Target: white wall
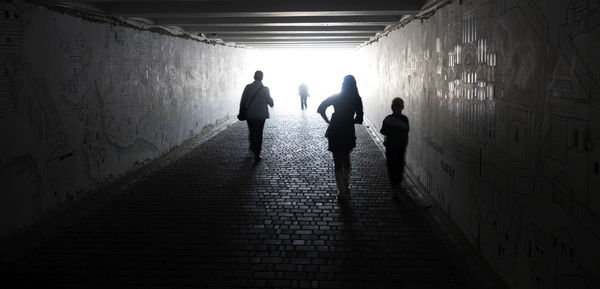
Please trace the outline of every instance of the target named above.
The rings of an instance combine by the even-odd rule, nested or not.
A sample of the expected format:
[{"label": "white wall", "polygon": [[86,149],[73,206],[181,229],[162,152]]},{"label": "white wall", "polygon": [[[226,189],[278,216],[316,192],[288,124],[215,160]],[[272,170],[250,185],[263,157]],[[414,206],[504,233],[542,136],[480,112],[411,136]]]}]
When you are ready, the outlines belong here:
[{"label": "white wall", "polygon": [[600,288],[600,179],[598,168],[600,157],[600,60],[597,52],[600,48],[600,5],[597,1],[456,0],[423,22],[417,20],[358,51],[365,64],[357,77],[367,116],[378,129],[384,117],[391,112],[390,105],[394,97],[403,97],[411,127],[406,164],[437,202],[462,229],[472,243],[512,288]]},{"label": "white wall", "polygon": [[252,81],[253,67],[246,66],[248,50],[204,43],[97,21],[93,22],[32,6],[19,0],[11,4],[3,3],[0,10],[10,11],[8,19],[2,14],[0,48],[0,125],[2,132],[0,167],[0,238],[21,231],[52,210],[65,208],[84,195],[94,191],[102,184],[113,180],[142,163],[157,157],[188,139],[208,131],[216,125],[235,117],[244,85]]}]

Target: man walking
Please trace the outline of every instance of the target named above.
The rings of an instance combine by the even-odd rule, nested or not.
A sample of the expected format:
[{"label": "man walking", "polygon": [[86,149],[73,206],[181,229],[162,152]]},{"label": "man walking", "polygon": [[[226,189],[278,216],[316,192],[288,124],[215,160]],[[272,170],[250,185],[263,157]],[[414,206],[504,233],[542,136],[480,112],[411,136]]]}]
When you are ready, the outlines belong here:
[{"label": "man walking", "polygon": [[307,97],[309,97],[310,96],[308,92],[308,86],[304,83],[302,83],[299,87],[298,89],[301,100],[301,110],[303,110],[307,108]]},{"label": "man walking", "polygon": [[274,103],[268,88],[262,84],[263,72],[259,70],[254,73],[254,82],[247,85],[246,86],[243,92],[240,104],[240,113],[238,118],[247,120],[249,134],[250,150],[254,153],[255,159],[254,157],[255,162],[259,162],[261,160],[260,153],[261,155],[263,132],[265,121],[269,116],[268,106],[273,107]]}]

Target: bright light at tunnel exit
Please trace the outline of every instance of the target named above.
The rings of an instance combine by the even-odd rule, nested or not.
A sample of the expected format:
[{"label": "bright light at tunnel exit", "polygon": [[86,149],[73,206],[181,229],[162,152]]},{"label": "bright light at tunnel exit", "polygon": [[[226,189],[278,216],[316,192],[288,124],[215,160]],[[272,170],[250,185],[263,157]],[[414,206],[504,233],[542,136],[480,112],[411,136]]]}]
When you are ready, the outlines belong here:
[{"label": "bright light at tunnel exit", "polygon": [[264,74],[263,84],[269,88],[275,103],[275,108],[279,111],[300,110],[300,97],[297,91],[301,83],[305,83],[309,88],[310,96],[307,101],[307,110],[316,112],[317,107],[322,100],[341,90],[342,79],[345,75],[352,74],[356,66],[354,54],[355,50],[313,49],[282,49],[278,50],[256,50],[254,55],[256,70],[262,70]]}]

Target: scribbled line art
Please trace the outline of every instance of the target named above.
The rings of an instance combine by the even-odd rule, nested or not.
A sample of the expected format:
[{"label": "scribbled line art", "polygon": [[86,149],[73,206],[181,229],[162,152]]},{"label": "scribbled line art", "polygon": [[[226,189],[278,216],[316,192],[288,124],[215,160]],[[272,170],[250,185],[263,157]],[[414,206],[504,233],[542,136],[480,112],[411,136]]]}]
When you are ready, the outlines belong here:
[{"label": "scribbled line art", "polygon": [[481,238],[483,244],[481,246],[489,250],[488,254],[498,272],[503,276],[505,276],[514,271],[516,264],[518,249],[518,242],[520,241],[522,210],[520,207],[516,207],[511,211],[501,209],[495,214],[489,215],[487,220],[482,223],[481,233],[483,238]]},{"label": "scribbled line art", "polygon": [[18,103],[17,108],[20,114],[30,123],[39,128],[38,138],[47,140],[56,148],[47,161],[47,168],[48,180],[50,187],[51,196],[54,196],[51,207],[57,207],[66,200],[73,197],[73,192],[75,168],[75,164],[73,156],[73,150],[66,145],[68,141],[60,115],[53,102],[51,94],[43,81],[35,77],[28,64],[13,64],[11,63],[8,70],[15,88],[14,92],[18,97]]},{"label": "scribbled line art", "polygon": [[[0,5],[0,118],[10,115],[17,115],[20,121],[24,121],[37,128],[37,138],[41,141],[48,141],[50,146],[55,148],[55,152],[47,159],[47,178],[51,191],[54,191],[55,198],[51,200],[51,207],[57,207],[68,196],[72,196],[74,181],[75,165],[73,159],[73,152],[70,148],[66,149],[67,145],[67,139],[61,117],[54,103],[53,98],[44,80],[36,76],[29,65],[21,60],[22,45],[25,29],[30,22],[26,13],[29,8],[23,1],[2,1]],[[39,201],[40,189],[39,187],[37,193]],[[39,172],[35,172],[39,177]],[[39,214],[35,212],[31,215]]]},{"label": "scribbled line art", "polygon": [[64,201],[73,201],[74,196],[73,194],[75,186],[75,161],[73,149],[65,144],[60,144],[52,154],[51,154],[46,162],[47,166],[49,186],[50,192],[54,199],[52,206],[55,208],[60,206]]},{"label": "scribbled line art", "polygon": [[36,218],[40,216],[42,212],[41,194],[42,178],[39,173],[37,162],[32,155],[25,154],[14,157],[8,160],[0,160],[0,187],[4,188],[0,197],[0,216],[5,220],[0,227],[0,234],[9,234],[13,232],[14,228],[24,226],[28,221],[28,217],[32,216]]},{"label": "scribbled line art", "polygon": [[17,102],[16,95],[11,92],[11,83],[8,72],[9,61],[19,61],[22,48],[22,42],[24,30],[27,23],[24,14],[24,10],[22,1],[2,1],[0,4],[0,118],[13,114],[17,112]]},{"label": "scribbled line art", "polygon": [[[513,1],[493,0],[461,6],[464,14],[451,16],[456,20],[446,25],[430,42],[433,49],[417,53],[423,62],[434,62],[436,90],[430,96],[427,89],[423,89],[422,122],[446,120],[451,129],[442,132],[425,123],[420,140],[442,165],[439,169],[432,169],[433,163],[423,171],[425,188],[447,210],[448,195],[435,187],[456,167],[456,174],[475,176],[474,181],[463,187],[466,201],[472,210],[453,213],[467,234],[500,274],[508,276],[514,273],[522,241],[528,239],[531,282],[539,288],[588,288],[589,282],[597,277],[578,261],[585,257],[578,254],[572,233],[566,229],[546,228],[532,223],[525,229],[522,223],[523,213],[515,199],[551,200],[596,236],[600,236],[599,200],[592,204],[590,175],[598,176],[600,168],[599,160],[590,158],[591,152],[600,153],[600,114],[589,113],[600,110],[599,68],[588,65],[597,62],[598,56],[586,55],[580,45],[593,42],[598,46],[600,31],[600,7],[594,7],[587,1],[568,1],[567,14],[570,22],[560,27],[559,59],[555,67],[546,67],[545,58],[548,47],[549,25],[534,1]],[[535,180],[541,177],[551,184],[549,189]],[[550,77],[545,79],[542,72],[550,70]],[[581,233],[579,228],[573,232]]]},{"label": "scribbled line art", "polygon": [[598,83],[598,71],[592,71],[593,68],[589,67],[588,61],[591,55],[583,55],[583,53],[578,45],[594,41],[592,32],[600,26],[600,9],[596,8],[592,10],[589,1],[583,1],[579,0],[570,2],[567,8],[567,16],[568,22],[560,26],[560,37],[559,46],[563,55],[567,60],[573,73],[588,97],[594,88]]},{"label": "scribbled line art", "polygon": [[75,100],[73,95],[82,96],[78,95],[81,91],[80,84],[81,81],[85,80],[87,70],[89,66],[90,58],[92,52],[91,48],[86,47],[85,39],[83,35],[78,35],[73,43],[66,40],[60,41],[59,48],[64,57],[68,58],[69,64],[69,69],[70,74],[69,78],[61,81],[61,91],[67,95],[67,100],[77,106],[77,100]]},{"label": "scribbled line art", "polygon": [[550,78],[548,85],[548,91],[550,99],[550,115],[551,121],[550,138],[550,157],[563,165],[567,163],[569,140],[568,118],[570,114],[570,101],[575,91],[568,65],[565,59],[561,56]]},{"label": "scribbled line art", "polygon": [[[598,47],[598,40],[596,35],[600,35],[600,8],[597,3],[593,8],[589,1],[571,1],[567,7],[567,16],[568,22],[560,26],[559,41],[559,47],[570,71],[581,87],[582,87],[592,112],[600,110],[600,73],[599,68],[595,65],[590,66],[589,63],[598,63],[599,58],[597,54],[589,53],[589,45],[594,44]],[[592,113],[589,120],[591,129],[590,142],[593,145],[597,145],[600,140],[600,116],[596,113]]]},{"label": "scribbled line art", "polygon": [[7,71],[10,76],[9,80],[11,84],[11,93],[17,96],[17,104],[16,109],[28,122],[38,127],[39,137],[50,141],[54,144],[58,144],[66,142],[66,135],[64,132],[62,121],[53,101],[49,90],[44,81],[36,77],[28,64],[22,63],[16,64],[9,60],[6,67]]},{"label": "scribbled line art", "polygon": [[[486,21],[472,13],[467,13],[455,24],[448,25],[443,41],[450,49],[446,54],[447,58],[446,67],[440,66],[444,59],[438,59],[437,73],[446,84],[438,87],[435,93],[438,99],[443,113],[456,129],[449,131],[449,145],[456,158],[468,164],[472,167],[471,171],[481,173],[481,146],[487,144],[493,144],[496,138],[495,117],[496,96],[495,91],[495,74],[497,62],[497,57],[492,46],[484,31],[487,24],[479,21]],[[442,38],[438,37],[435,41],[436,51],[443,55],[441,46]]]},{"label": "scribbled line art", "polygon": [[559,289],[575,288],[579,289],[596,288],[589,280],[593,279],[593,274],[585,270],[579,260],[581,259],[576,250],[577,244],[570,231],[565,227],[558,228],[548,233],[543,230],[531,222],[526,228],[527,234],[525,238],[526,244],[525,250],[526,260],[529,264],[531,283],[538,288],[561,288]]},{"label": "scribbled line art", "polygon": [[600,57],[588,46],[600,47],[596,38],[600,31],[600,6],[596,3],[592,5],[589,1],[574,0],[569,2],[565,9],[567,22],[559,26],[559,59],[552,72],[547,85],[547,96],[550,102],[550,128],[544,139],[544,145],[542,174],[552,188],[545,191],[545,196],[564,210],[584,227],[600,239],[600,204],[591,202],[597,189],[592,184],[593,179],[598,177],[598,151],[600,147],[600,114],[596,113],[600,108],[600,67],[588,65],[600,61]]},{"label": "scribbled line art", "polygon": [[106,149],[105,144],[99,133],[100,132],[91,132],[89,128],[84,128],[82,135],[82,143],[84,151],[88,156],[88,166],[92,175],[99,176],[102,172],[103,165],[105,164],[106,158]]},{"label": "scribbled line art", "polygon": [[[136,91],[132,91],[128,84],[137,82],[139,75],[135,65],[142,65],[143,54],[138,54],[133,57],[129,57],[128,48],[124,42],[127,37],[135,35],[120,27],[108,27],[105,29],[104,58],[106,61],[100,69],[100,70],[112,76],[107,78],[114,87],[112,91],[102,91],[103,95],[102,121],[103,132],[108,140],[119,147],[126,147],[132,144],[139,136],[139,132],[138,123],[143,116],[146,105],[139,103],[140,99],[138,94],[144,92]],[[142,38],[133,37],[133,45],[136,50],[142,49],[145,43]]]}]

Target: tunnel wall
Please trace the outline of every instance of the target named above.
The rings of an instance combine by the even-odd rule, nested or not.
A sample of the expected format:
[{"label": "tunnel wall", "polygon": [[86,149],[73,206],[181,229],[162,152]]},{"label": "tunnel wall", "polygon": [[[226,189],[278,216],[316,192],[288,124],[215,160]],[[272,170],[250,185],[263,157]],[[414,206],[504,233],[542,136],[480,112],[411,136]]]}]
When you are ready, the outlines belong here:
[{"label": "tunnel wall", "polygon": [[244,85],[252,80],[252,71],[246,72],[247,49],[213,45],[194,40],[122,25],[105,23],[97,18],[85,20],[39,6],[35,7],[22,1],[1,4],[0,53],[0,126],[2,130],[2,151],[0,161],[0,237],[5,237],[23,230],[52,211],[67,208],[81,198],[175,148],[188,140],[211,131],[214,127],[229,121],[235,116]]},{"label": "tunnel wall", "polygon": [[512,288],[600,288],[600,180],[598,164],[600,160],[600,56],[600,3],[596,1],[517,1],[513,0],[471,1],[454,1],[423,20],[416,20],[359,49],[359,59],[364,59],[358,79],[367,117],[378,131],[384,117],[391,113],[390,105],[393,97],[403,97],[411,128],[407,156],[407,166],[430,195],[462,230],[473,246],[492,266]]}]

